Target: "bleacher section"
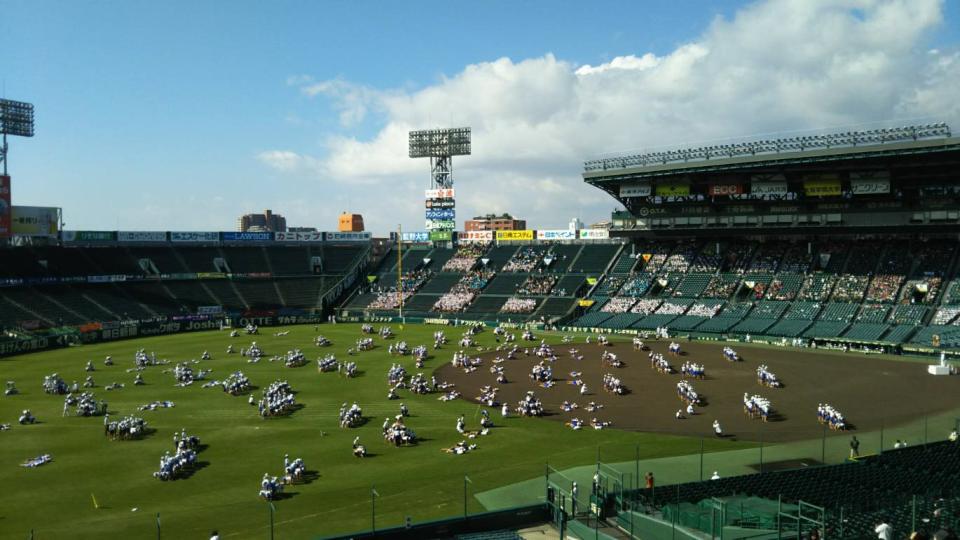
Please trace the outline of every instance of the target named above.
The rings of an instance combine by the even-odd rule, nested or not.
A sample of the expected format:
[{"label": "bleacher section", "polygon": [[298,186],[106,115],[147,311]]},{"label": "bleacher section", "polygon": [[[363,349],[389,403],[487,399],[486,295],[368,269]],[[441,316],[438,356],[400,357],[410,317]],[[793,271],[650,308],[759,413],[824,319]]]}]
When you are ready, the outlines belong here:
[{"label": "bleacher section", "polygon": [[[159,317],[196,314],[199,307],[219,306],[226,310],[242,311],[246,309],[273,310],[284,308],[318,309],[324,292],[343,278],[343,271],[362,262],[360,257],[367,253],[368,247],[349,244],[334,246],[317,244],[312,246],[232,247],[159,246],[155,247],[15,247],[1,251],[0,276],[12,280],[0,288],[0,326],[37,328],[80,325],[84,323],[152,319]],[[323,257],[324,266],[322,275],[313,276],[312,257]],[[217,258],[225,260],[232,276],[214,262]]]},{"label": "bleacher section", "polygon": [[[918,526],[917,517],[924,516],[923,525],[932,531],[940,527],[952,525],[960,491],[960,447],[954,442],[944,442],[913,446],[859,459],[856,463],[813,467],[729,477],[710,481],[658,486],[653,490],[638,491],[642,508],[651,513],[676,511],[678,505],[690,504],[721,497],[753,497],[772,501],[774,510],[778,502],[795,504],[801,501],[825,509],[826,528],[835,538],[877,538],[874,527],[883,520],[887,521],[901,538]],[[913,514],[914,495],[936,504],[922,509],[922,514]],[[934,514],[931,510],[935,505],[943,507],[949,511]]]},{"label": "bleacher section", "polygon": [[[785,244],[711,240],[701,244],[689,241],[642,240],[632,247],[627,244],[590,296],[595,305],[579,309],[569,325],[592,327],[645,330],[665,325],[672,330],[697,334],[730,334],[760,338],[800,338],[888,344],[905,343],[928,344],[931,332],[923,330],[928,324],[942,329],[960,324],[960,280],[953,277],[958,256],[955,242],[912,240],[827,240]],[[650,311],[646,300],[681,301],[686,307],[700,307],[679,313]],[[706,300],[717,301],[718,309],[702,311]]]}]

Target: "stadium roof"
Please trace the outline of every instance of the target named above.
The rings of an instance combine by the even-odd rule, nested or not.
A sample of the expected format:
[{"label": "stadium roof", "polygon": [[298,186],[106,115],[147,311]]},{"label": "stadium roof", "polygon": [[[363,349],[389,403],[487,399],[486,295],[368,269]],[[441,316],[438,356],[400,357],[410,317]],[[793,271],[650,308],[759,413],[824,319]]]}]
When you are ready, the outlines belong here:
[{"label": "stadium roof", "polygon": [[903,140],[896,142],[882,142],[870,140],[871,145],[815,147],[810,149],[802,147],[818,138],[816,137],[746,143],[649,154],[605,158],[586,162],[583,177],[586,182],[593,184],[662,177],[750,169],[754,170],[782,166],[857,160],[872,158],[948,152],[960,152],[960,137],[947,137]]}]

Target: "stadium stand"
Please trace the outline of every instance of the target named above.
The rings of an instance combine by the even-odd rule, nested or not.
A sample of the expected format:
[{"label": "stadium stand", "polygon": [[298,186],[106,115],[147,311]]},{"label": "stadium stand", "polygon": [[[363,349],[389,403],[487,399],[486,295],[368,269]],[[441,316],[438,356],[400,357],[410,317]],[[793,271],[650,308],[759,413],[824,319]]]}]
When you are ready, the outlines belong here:
[{"label": "stadium stand", "polygon": [[[11,281],[0,288],[0,324],[6,328],[75,326],[91,323],[131,320],[150,320],[162,317],[196,314],[199,307],[217,306],[227,310],[242,311],[248,309],[274,310],[284,308],[319,309],[323,292],[341,279],[344,270],[361,262],[368,248],[350,244],[341,246],[277,247],[197,247],[191,246],[123,247],[15,247],[4,250],[0,274]],[[323,275],[313,275],[312,257],[325,258]],[[297,276],[288,280],[276,276]]]},{"label": "stadium stand", "polygon": [[883,519],[900,532],[915,530],[916,515],[911,512],[914,496],[937,502],[936,506],[947,507],[947,512],[931,513],[933,505],[922,514],[942,521],[924,520],[931,530],[951,524],[954,516],[949,510],[960,495],[960,453],[955,442],[944,441],[886,451],[878,455],[860,458],[854,463],[811,467],[731,477],[702,482],[658,486],[652,490],[643,490],[636,493],[640,501],[638,508],[644,513],[662,516],[665,521],[675,522],[709,531],[696,518],[701,501],[731,500],[741,508],[732,514],[739,515],[744,507],[761,510],[752,518],[761,518],[769,525],[776,522],[778,504],[808,503],[825,509],[823,524],[834,538],[876,538],[874,527]]}]

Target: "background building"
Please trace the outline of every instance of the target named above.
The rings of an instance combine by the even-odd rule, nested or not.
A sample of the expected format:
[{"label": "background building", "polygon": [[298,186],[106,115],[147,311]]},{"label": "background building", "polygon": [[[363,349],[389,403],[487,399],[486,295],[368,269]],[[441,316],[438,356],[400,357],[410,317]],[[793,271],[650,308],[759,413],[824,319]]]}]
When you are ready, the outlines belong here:
[{"label": "background building", "polygon": [[263,214],[247,214],[238,218],[237,223],[237,230],[240,232],[256,232],[260,231],[283,232],[287,232],[286,219],[278,214],[273,214],[271,210],[267,209]]},{"label": "background building", "polygon": [[363,232],[365,229],[363,219],[361,214],[354,214],[343,212],[339,217],[338,230],[341,232]]},{"label": "background building", "polygon": [[465,231],[513,230],[522,230],[526,229],[526,221],[513,218],[509,213],[505,213],[499,216],[492,214],[475,217],[471,220],[465,220]]}]

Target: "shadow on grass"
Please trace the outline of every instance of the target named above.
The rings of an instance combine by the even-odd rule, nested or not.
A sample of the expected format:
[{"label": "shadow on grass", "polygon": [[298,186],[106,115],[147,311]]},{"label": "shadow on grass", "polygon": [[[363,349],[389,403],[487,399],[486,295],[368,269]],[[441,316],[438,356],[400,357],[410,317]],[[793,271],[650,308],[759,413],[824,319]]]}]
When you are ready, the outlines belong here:
[{"label": "shadow on grass", "polygon": [[193,477],[193,475],[202,470],[210,466],[210,462],[206,461],[198,461],[189,468],[185,469],[183,473],[174,480],[185,480]]},{"label": "shadow on grass", "polygon": [[320,475],[318,471],[314,470],[306,470],[299,479],[294,482],[294,484],[309,484],[319,479]]}]

